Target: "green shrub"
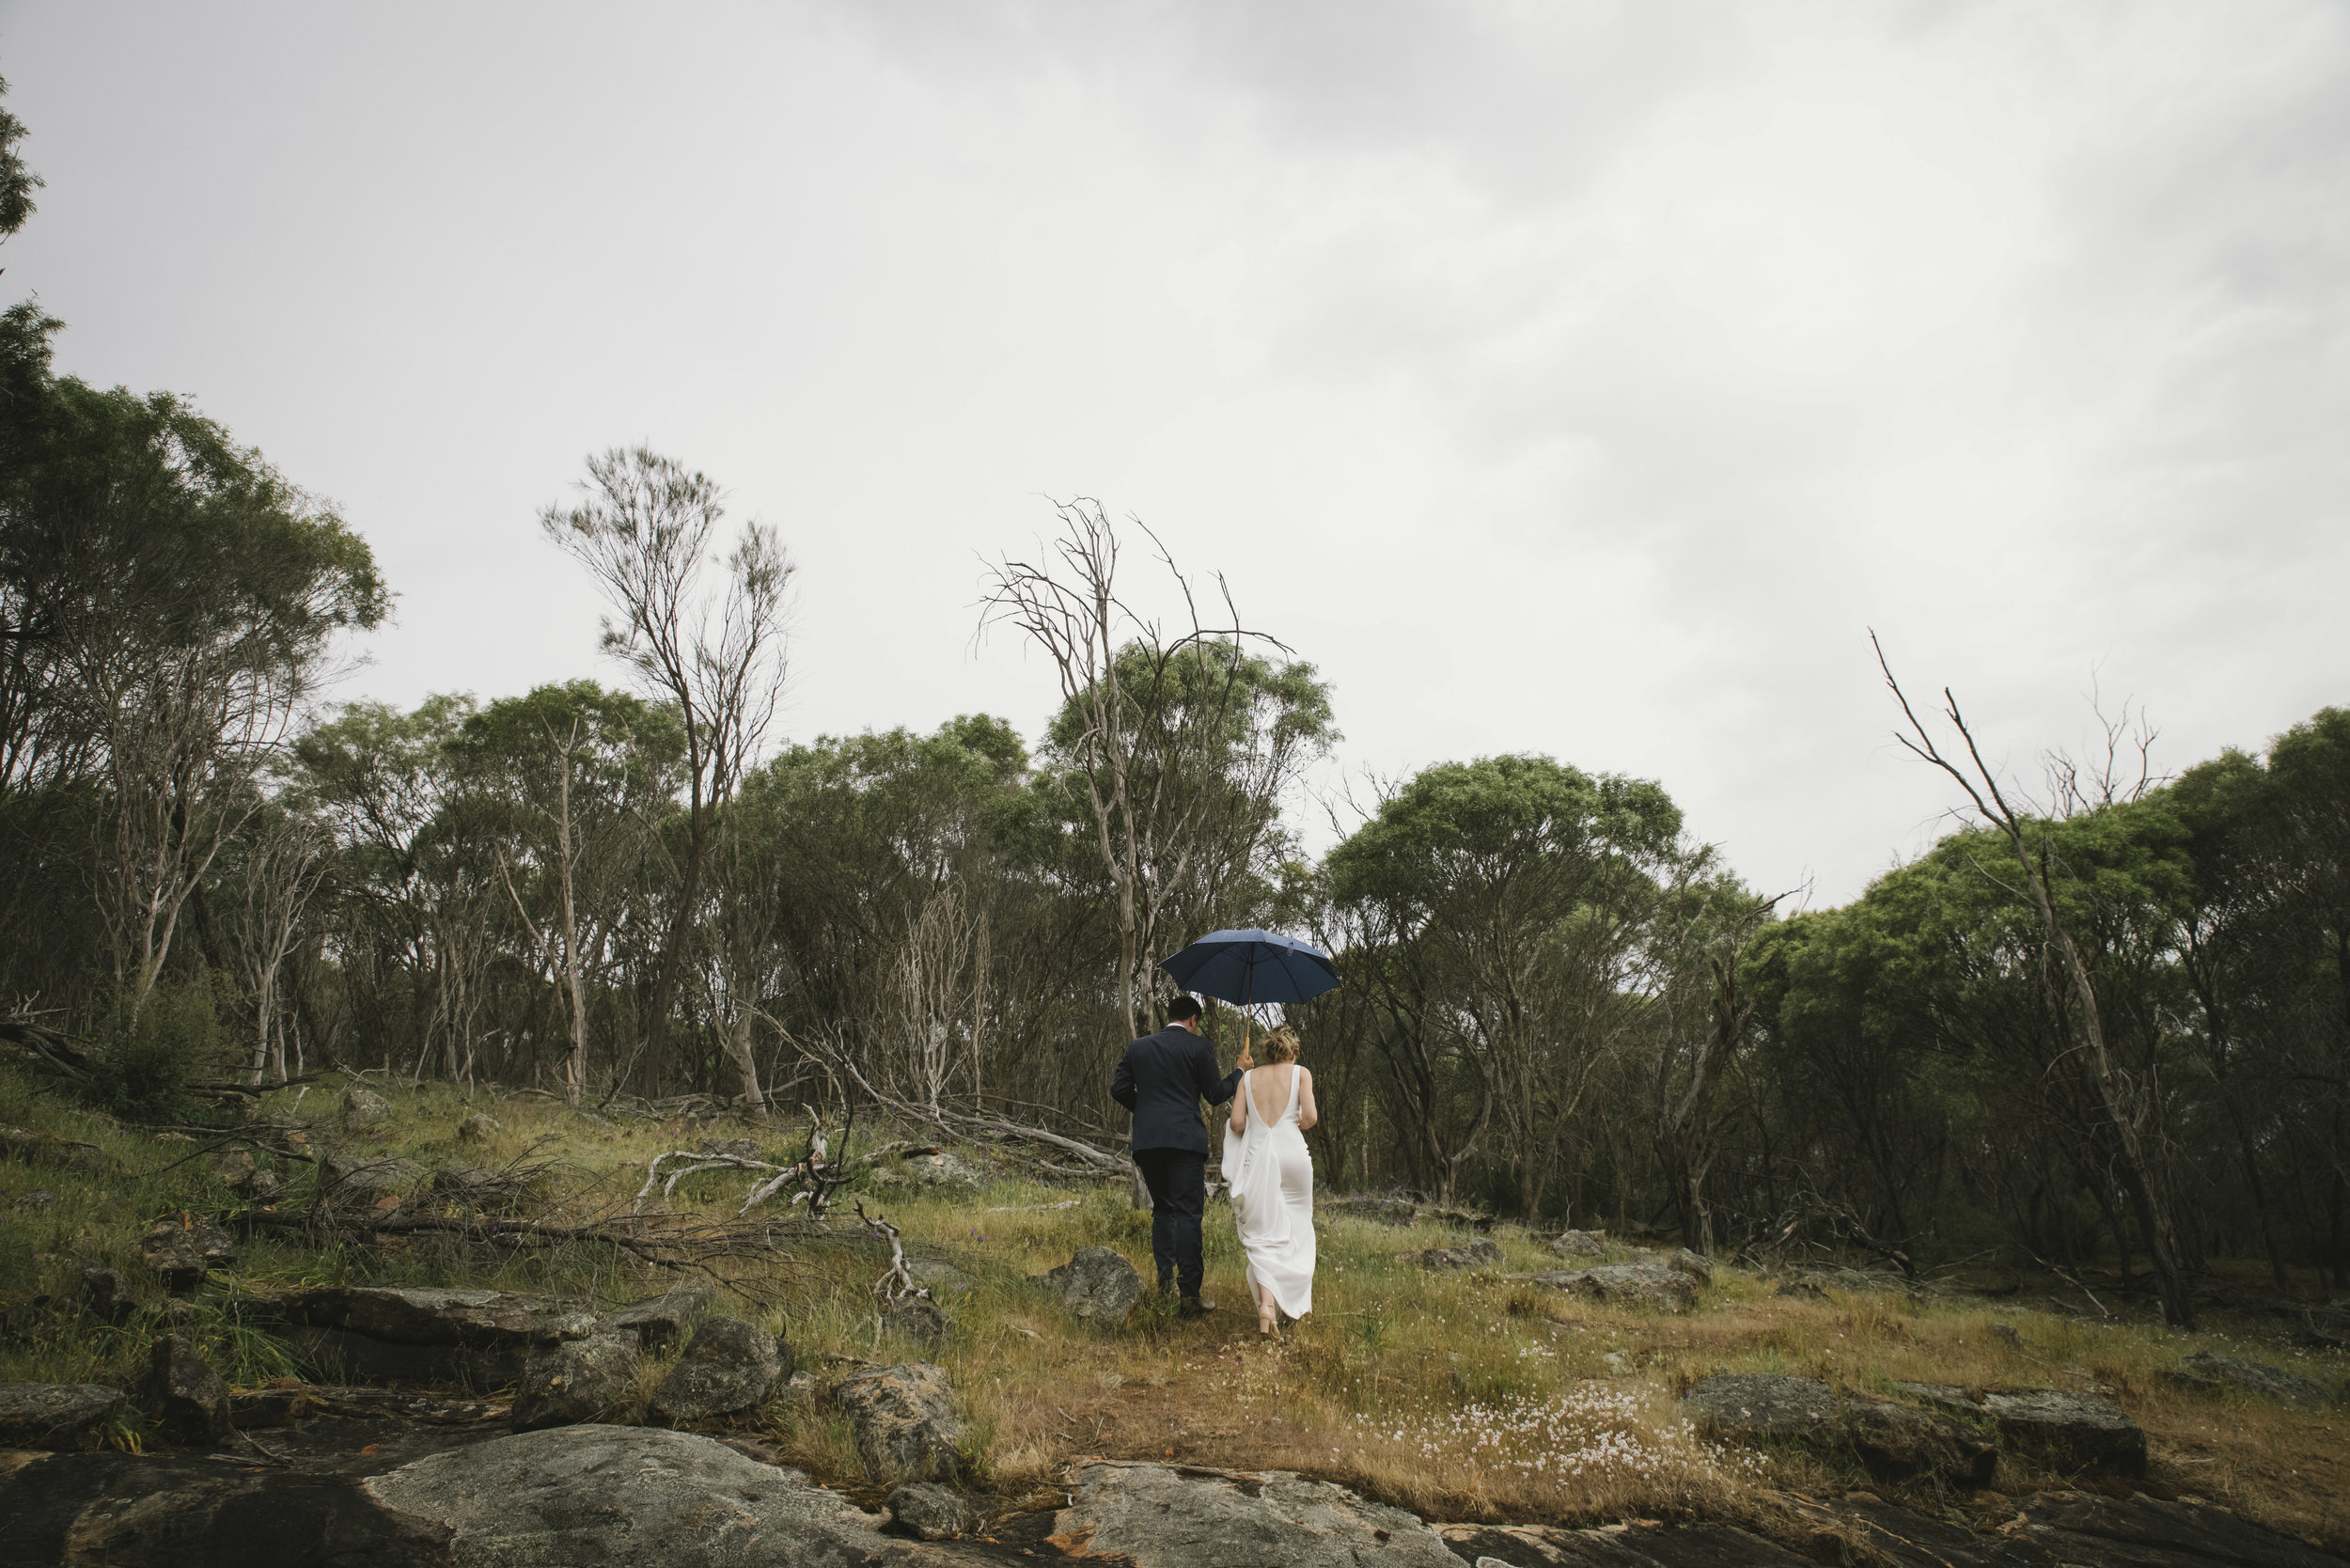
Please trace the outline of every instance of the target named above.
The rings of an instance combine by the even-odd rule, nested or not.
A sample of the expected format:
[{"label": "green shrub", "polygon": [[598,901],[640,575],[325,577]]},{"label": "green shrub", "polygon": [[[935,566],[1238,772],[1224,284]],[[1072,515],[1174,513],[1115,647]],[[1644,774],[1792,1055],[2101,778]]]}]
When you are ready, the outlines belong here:
[{"label": "green shrub", "polygon": [[219,1078],[228,1068],[234,1046],[220,1020],[210,983],[201,978],[191,981],[161,980],[134,1014],[129,996],[118,998],[104,1020],[94,1058],[90,1095],[95,1105],[116,1116],[133,1121],[186,1121],[202,1117],[207,1107],[190,1090],[193,1085]]}]

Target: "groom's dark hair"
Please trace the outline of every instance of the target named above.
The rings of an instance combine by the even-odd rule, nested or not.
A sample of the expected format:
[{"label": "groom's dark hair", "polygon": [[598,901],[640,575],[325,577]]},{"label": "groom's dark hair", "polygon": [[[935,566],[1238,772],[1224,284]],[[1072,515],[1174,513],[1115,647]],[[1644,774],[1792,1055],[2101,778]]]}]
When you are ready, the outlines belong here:
[{"label": "groom's dark hair", "polygon": [[1180,995],[1168,1004],[1166,1011],[1167,1019],[1171,1024],[1200,1016],[1203,1011],[1200,1003],[1195,998],[1187,995]]}]

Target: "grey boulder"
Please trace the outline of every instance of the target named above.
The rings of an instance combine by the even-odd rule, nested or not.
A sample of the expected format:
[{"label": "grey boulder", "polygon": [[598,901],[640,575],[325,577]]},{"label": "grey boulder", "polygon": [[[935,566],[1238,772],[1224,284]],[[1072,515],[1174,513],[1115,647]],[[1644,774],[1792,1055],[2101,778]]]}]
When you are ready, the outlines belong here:
[{"label": "grey boulder", "polygon": [[702,1321],[682,1356],[661,1382],[649,1405],[648,1418],[659,1425],[678,1425],[749,1410],[764,1403],[778,1381],[791,1373],[776,1336],[735,1317],[713,1316]]},{"label": "grey boulder", "polygon": [[950,1480],[958,1467],[964,1431],[952,1407],[950,1383],[942,1369],[927,1363],[908,1363],[865,1371],[841,1381],[832,1391],[833,1404],[846,1415],[860,1457],[870,1472],[880,1479]]},{"label": "grey boulder", "polygon": [[214,1171],[219,1180],[232,1191],[255,1202],[267,1202],[276,1199],[280,1190],[279,1179],[272,1172],[258,1167],[248,1150],[237,1149],[223,1154],[214,1164]]},{"label": "grey boulder", "polygon": [[603,1320],[602,1331],[633,1333],[644,1351],[660,1350],[682,1338],[688,1325],[707,1309],[713,1294],[708,1286],[689,1285],[640,1301]]},{"label": "grey boulder", "polygon": [[367,1089],[354,1087],[345,1094],[341,1114],[342,1124],[352,1131],[369,1131],[383,1126],[390,1118],[390,1105],[384,1097]]},{"label": "grey boulder", "polygon": [[1701,1285],[1711,1285],[1713,1277],[1713,1265],[1711,1260],[1684,1247],[1677,1251],[1667,1261],[1666,1266],[1687,1275]]},{"label": "grey boulder", "polygon": [[1545,1244],[1548,1250],[1562,1257],[1597,1260],[1604,1257],[1607,1249],[1606,1231],[1568,1230]]},{"label": "grey boulder", "polygon": [[469,1115],[461,1121],[457,1130],[459,1141],[472,1143],[484,1142],[503,1130],[503,1124],[495,1118],[484,1113],[478,1112]]},{"label": "grey boulder", "polygon": [[55,1454],[24,1466],[0,1482],[0,1560],[13,1568],[89,1568],[100,1563],[142,1568],[434,1568],[450,1563],[446,1529],[384,1508],[350,1476],[296,1471],[224,1453],[130,1453],[109,1451]]},{"label": "grey boulder", "polygon": [[529,1357],[512,1401],[512,1425],[517,1432],[623,1419],[636,1401],[639,1365],[638,1344],[634,1337],[603,1333],[583,1340],[566,1341],[540,1348]]},{"label": "grey boulder", "polygon": [[1685,1273],[1654,1263],[1601,1264],[1587,1269],[1542,1272],[1516,1278],[1611,1305],[1638,1306],[1678,1312],[1695,1305],[1698,1282]]},{"label": "grey boulder", "polygon": [[1684,1406],[1712,1432],[1736,1439],[1784,1442],[1824,1451],[1852,1450],[1879,1480],[1900,1480],[1931,1475],[1974,1486],[1987,1485],[1996,1468],[1997,1450],[1984,1422],[1970,1423],[1947,1413],[1872,1398],[1840,1395],[1819,1381],[1774,1374],[1720,1374],[1697,1384],[1684,1397]]},{"label": "grey boulder", "polygon": [[579,1426],[518,1434],[419,1459],[363,1483],[380,1505],[449,1531],[449,1560],[461,1568],[794,1568],[916,1560],[925,1548],[879,1536],[878,1522],[792,1472],[756,1461],[708,1436],[650,1428]]},{"label": "grey boulder", "polygon": [[205,1220],[183,1224],[167,1221],[151,1228],[140,1242],[141,1258],[173,1293],[183,1293],[196,1288],[212,1269],[234,1263],[238,1251],[228,1232]]},{"label": "grey boulder", "polygon": [[77,1450],[97,1447],[104,1426],[126,1407],[125,1396],[115,1388],[95,1385],[54,1385],[35,1383],[0,1383],[0,1448],[32,1450]]},{"label": "grey boulder", "polygon": [[2006,1443],[2048,1467],[2069,1475],[2094,1474],[2141,1479],[2147,1471],[2147,1440],[2143,1430],[2123,1411],[2105,1400],[2083,1393],[2048,1388],[1977,1390],[1948,1386],[1895,1382],[1891,1388],[1961,1418],[1988,1420]]},{"label": "grey boulder", "polygon": [[1791,1442],[1814,1447],[1833,1447],[1843,1438],[1838,1398],[1830,1387],[1815,1380],[1774,1374],[1718,1374],[1696,1384],[1682,1398],[1686,1409],[1713,1430],[1730,1436]]},{"label": "grey boulder", "polygon": [[173,1442],[195,1447],[212,1447],[231,1432],[229,1391],[224,1382],[188,1341],[177,1335],[165,1334],[152,1344],[144,1390],[145,1403],[156,1415],[163,1431]]},{"label": "grey boulder", "polygon": [[1121,1253],[1105,1247],[1091,1247],[1078,1250],[1068,1262],[1029,1279],[1058,1298],[1066,1309],[1082,1320],[1104,1323],[1121,1323],[1145,1294],[1141,1277]]},{"label": "grey boulder", "polygon": [[1248,1475],[1192,1474],[1156,1464],[1097,1462],[1081,1466],[1070,1480],[1071,1505],[1059,1513],[1053,1542],[1071,1557],[1118,1560],[1140,1568],[1198,1568],[1204,1564],[1282,1564],[1286,1568],[1460,1568],[1460,1560],[1438,1533],[1408,1512],[1367,1501],[1345,1488],[1277,1471]]},{"label": "grey boulder", "polygon": [[977,1510],[955,1491],[934,1482],[923,1482],[904,1484],[890,1491],[885,1500],[893,1521],[899,1528],[925,1541],[946,1540],[973,1533],[980,1523]]},{"label": "grey boulder", "polygon": [[421,1383],[465,1381],[488,1388],[520,1377],[530,1353],[541,1346],[586,1337],[597,1327],[594,1314],[544,1296],[490,1290],[410,1286],[318,1286],[290,1292],[272,1300],[269,1309],[294,1327],[289,1337],[314,1365],[358,1382]]},{"label": "grey boulder", "polygon": [[2146,1434],[2126,1413],[2105,1400],[2058,1388],[1986,1392],[1982,1404],[2004,1439],[2053,1468],[2068,1474],[2102,1474],[2136,1479],[2146,1475],[2148,1453]]}]

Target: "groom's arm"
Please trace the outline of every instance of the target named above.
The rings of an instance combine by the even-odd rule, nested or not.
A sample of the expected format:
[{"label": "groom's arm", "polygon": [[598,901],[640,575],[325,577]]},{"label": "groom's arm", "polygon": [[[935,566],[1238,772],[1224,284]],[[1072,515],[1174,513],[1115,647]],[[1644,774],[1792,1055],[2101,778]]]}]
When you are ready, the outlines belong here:
[{"label": "groom's arm", "polygon": [[1243,1076],[1243,1071],[1237,1067],[1220,1078],[1216,1076],[1214,1049],[1203,1040],[1194,1057],[1195,1071],[1201,1097],[1213,1105],[1222,1104],[1233,1095]]},{"label": "groom's arm", "polygon": [[1110,1091],[1112,1098],[1131,1112],[1136,1109],[1138,1098],[1138,1090],[1132,1066],[1131,1048],[1120,1061],[1116,1071]]}]

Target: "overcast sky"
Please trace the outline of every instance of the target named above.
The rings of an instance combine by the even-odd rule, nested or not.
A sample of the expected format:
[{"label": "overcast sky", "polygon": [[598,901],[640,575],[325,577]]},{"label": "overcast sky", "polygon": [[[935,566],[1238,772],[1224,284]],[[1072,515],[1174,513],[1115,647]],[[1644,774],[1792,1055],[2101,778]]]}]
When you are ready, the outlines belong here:
[{"label": "overcast sky", "polygon": [[802,570],[787,730],[792,739],[995,711],[1033,735],[1055,698],[1050,669],[1004,636],[972,649],[980,556],[1032,548],[1058,494],[1138,515],[1334,682],[1345,769],[1396,775],[1436,760],[1518,750],[1658,779],[1752,882],[1839,902],[1936,833],[1949,789],[1895,747],[1867,627],[1918,688],[1950,682],[2016,766],[2084,737],[2091,682],[2150,706],[2172,769],[2350,699],[2350,7],[2326,3],[1718,5],[1386,3],[205,6],[0,3],[0,69],[47,187],[0,284],[66,320],[59,368],[95,382],[184,392],[366,534],[400,601],[341,695],[410,702],[436,689],[494,696],[595,672],[599,601],[534,525],[597,447],[642,439],[707,471],[786,539]]}]

